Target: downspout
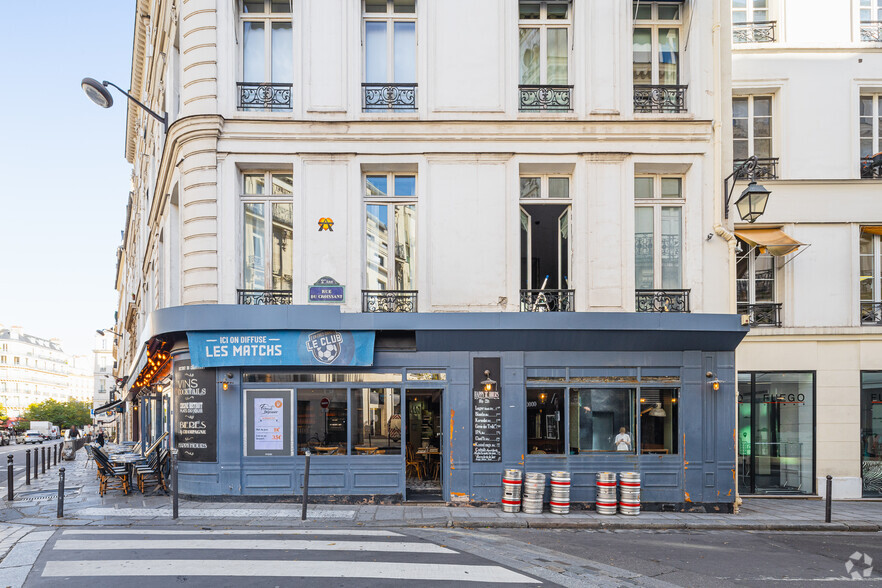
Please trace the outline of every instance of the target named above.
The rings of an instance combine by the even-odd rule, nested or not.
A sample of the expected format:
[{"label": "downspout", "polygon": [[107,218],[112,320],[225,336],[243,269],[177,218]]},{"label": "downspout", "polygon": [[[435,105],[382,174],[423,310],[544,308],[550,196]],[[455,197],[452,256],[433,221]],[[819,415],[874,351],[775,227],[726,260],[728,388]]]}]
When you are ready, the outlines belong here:
[{"label": "downspout", "polygon": [[[724,95],[723,80],[724,75],[722,57],[724,50],[722,35],[722,15],[721,10],[722,0],[718,0],[713,3],[712,41],[714,60],[714,113],[713,136],[714,159],[716,164],[714,168],[714,232],[726,241],[728,249],[728,263],[729,275],[728,290],[730,314],[737,314],[737,304],[733,289],[736,282],[736,239],[733,233],[722,225],[724,214],[724,202],[727,195],[723,193],[723,132],[722,128]],[[733,479],[735,494],[733,509],[737,515],[742,503],[738,488],[737,431],[738,413],[737,382],[734,387],[735,395],[734,407],[736,428],[733,432],[733,449],[736,458]],[[731,53],[728,68],[731,77]]]}]

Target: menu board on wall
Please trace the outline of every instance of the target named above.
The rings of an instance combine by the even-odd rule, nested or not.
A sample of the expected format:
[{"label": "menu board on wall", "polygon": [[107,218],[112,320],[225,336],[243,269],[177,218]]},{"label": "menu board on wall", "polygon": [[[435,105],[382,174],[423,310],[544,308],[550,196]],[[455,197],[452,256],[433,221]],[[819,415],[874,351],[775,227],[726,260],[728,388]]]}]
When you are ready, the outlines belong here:
[{"label": "menu board on wall", "polygon": [[179,360],[174,363],[175,444],[178,451],[179,460],[195,462],[217,462],[217,395],[214,369],[201,369],[192,367],[188,360]]},{"label": "menu board on wall", "polygon": [[254,449],[258,451],[278,451],[283,449],[283,428],[284,424],[283,413],[283,398],[275,398],[262,397],[254,399]]},{"label": "menu board on wall", "polygon": [[488,390],[480,383],[486,379],[485,370],[489,370],[491,379],[498,380],[500,372],[500,358],[473,358],[473,373],[472,412],[473,426],[472,431],[473,451],[472,462],[478,462],[497,463],[502,461],[502,415],[501,394],[498,382]]}]

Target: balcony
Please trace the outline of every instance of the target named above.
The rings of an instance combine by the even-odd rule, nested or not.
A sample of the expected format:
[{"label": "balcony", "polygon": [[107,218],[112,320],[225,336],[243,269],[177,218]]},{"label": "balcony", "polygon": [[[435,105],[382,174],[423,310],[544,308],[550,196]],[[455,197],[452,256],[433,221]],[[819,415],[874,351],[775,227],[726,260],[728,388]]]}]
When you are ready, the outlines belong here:
[{"label": "balcony", "polygon": [[[753,171],[753,178],[757,180],[773,180],[778,179],[778,174],[777,170],[778,162],[778,158],[758,158],[756,167]],[[743,168],[739,173],[737,173],[735,179],[741,180],[748,179],[750,172]],[[748,160],[735,160],[733,163],[736,170]]]},{"label": "balcony", "polygon": [[776,21],[757,21],[750,23],[739,23],[733,24],[733,43],[755,43],[776,42]]},{"label": "balcony", "polygon": [[633,96],[635,113],[677,113],[686,112],[686,91],[689,86],[683,85],[635,85]]},{"label": "balcony", "polygon": [[408,290],[392,290],[388,291],[376,290],[363,290],[362,311],[366,313],[373,313],[380,312],[384,313],[399,312],[409,313],[412,312],[417,312],[417,303],[418,291]]},{"label": "balcony", "polygon": [[639,289],[635,291],[636,297],[636,312],[682,312],[686,313],[690,312],[690,294],[691,290],[685,289],[651,290],[647,289]]},{"label": "balcony", "polygon": [[782,327],[781,315],[782,303],[758,303],[754,304],[740,303],[736,306],[738,314],[748,316],[749,326],[754,327],[767,326]]},{"label": "balcony", "polygon": [[867,326],[871,325],[882,326],[882,301],[877,301],[873,302],[860,302],[860,310],[861,324]]},{"label": "balcony", "polygon": [[861,159],[860,166],[860,177],[863,179],[878,179],[882,178],[882,153],[879,153],[873,156],[869,156]]},{"label": "balcony", "polygon": [[570,312],[574,311],[574,290],[570,289],[564,290],[551,290],[544,289],[540,290],[520,290],[520,312]]},{"label": "balcony", "polygon": [[288,290],[270,290],[254,289],[250,290],[242,289],[237,290],[238,296],[238,304],[251,305],[291,305],[293,301],[292,291]]},{"label": "balcony", "polygon": [[238,110],[255,110],[288,111],[292,110],[292,84],[278,83],[266,83],[240,82],[236,85],[238,89]]},{"label": "balcony", "polygon": [[413,83],[406,84],[398,83],[383,84],[371,83],[363,83],[363,112],[410,111],[416,111],[417,107],[416,102],[417,84]]},{"label": "balcony", "polygon": [[860,23],[860,37],[862,42],[882,42],[882,21],[865,21]]},{"label": "balcony", "polygon": [[568,112],[572,111],[571,97],[573,85],[519,85],[519,111],[524,112]]}]

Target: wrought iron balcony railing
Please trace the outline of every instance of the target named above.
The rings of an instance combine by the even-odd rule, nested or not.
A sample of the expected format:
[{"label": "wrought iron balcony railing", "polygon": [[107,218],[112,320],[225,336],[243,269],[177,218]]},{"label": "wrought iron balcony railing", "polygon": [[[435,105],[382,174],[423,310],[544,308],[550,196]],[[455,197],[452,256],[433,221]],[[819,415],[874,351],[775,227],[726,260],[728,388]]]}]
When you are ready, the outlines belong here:
[{"label": "wrought iron balcony railing", "polygon": [[686,91],[689,86],[683,85],[635,85],[633,97],[635,113],[680,113],[686,111]]},{"label": "wrought iron balcony railing", "polygon": [[288,111],[292,109],[292,84],[286,83],[265,83],[237,82],[239,100],[238,105],[239,110],[257,110]]},{"label": "wrought iron balcony railing", "polygon": [[861,42],[882,42],[882,21],[863,21],[860,25]]},{"label": "wrought iron balcony railing", "polygon": [[238,289],[238,304],[253,305],[291,305],[293,301],[292,291],[288,290],[273,290],[251,289]]},{"label": "wrought iron balcony railing", "polygon": [[560,290],[551,290],[544,289],[540,290],[520,290],[520,312],[570,312],[574,311],[574,290],[570,289]]},{"label": "wrought iron balcony railing", "polygon": [[635,291],[636,297],[636,312],[690,312],[690,289],[674,289],[660,290],[638,289]]},{"label": "wrought iron balcony railing", "polygon": [[406,111],[415,111],[417,107],[416,99],[417,89],[417,83],[391,83],[387,84],[379,83],[363,83],[363,108],[365,112]]},{"label": "wrought iron balcony railing", "polygon": [[[778,158],[758,158],[756,167],[753,170],[753,178],[759,180],[771,180],[778,179],[778,174],[777,170],[778,162]],[[740,172],[736,174],[735,179],[747,179],[750,172],[743,168]],[[733,163],[736,170],[748,160],[735,160]]]},{"label": "wrought iron balcony railing", "polygon": [[733,24],[733,43],[755,43],[772,42],[776,41],[776,21],[756,21],[751,23],[743,23]]},{"label": "wrought iron balcony railing", "polygon": [[385,291],[377,290],[363,290],[363,306],[362,311],[366,313],[373,312],[417,312],[418,291],[412,290]]},{"label": "wrought iron balcony railing", "polygon": [[749,316],[749,324],[751,327],[764,326],[782,327],[782,322],[781,317],[782,303],[757,303],[753,304],[743,303],[738,303],[737,308],[738,314]]},{"label": "wrought iron balcony railing", "polygon": [[860,302],[861,324],[864,325],[871,325],[882,326],[882,301],[878,301],[874,302]]},{"label": "wrought iron balcony railing", "polygon": [[882,178],[882,152],[873,156],[866,157],[861,159],[860,174],[862,179],[877,179]]},{"label": "wrought iron balcony railing", "polygon": [[519,111],[526,112],[545,111],[568,112],[572,110],[572,104],[571,100],[573,85],[519,85]]}]

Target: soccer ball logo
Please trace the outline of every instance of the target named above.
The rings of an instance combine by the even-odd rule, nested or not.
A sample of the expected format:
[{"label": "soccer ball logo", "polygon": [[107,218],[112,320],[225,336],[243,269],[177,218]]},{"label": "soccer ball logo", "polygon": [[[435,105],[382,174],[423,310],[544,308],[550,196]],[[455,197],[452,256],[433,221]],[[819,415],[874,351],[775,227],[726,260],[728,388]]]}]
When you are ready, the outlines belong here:
[{"label": "soccer ball logo", "polygon": [[342,335],[337,331],[319,331],[310,334],[306,343],[308,351],[309,349],[316,360],[325,364],[332,364],[339,356],[341,351]]},{"label": "soccer ball logo", "polygon": [[869,555],[856,551],[851,555],[849,559],[845,564],[846,572],[851,578],[856,580],[870,578],[873,570],[872,559]]}]

